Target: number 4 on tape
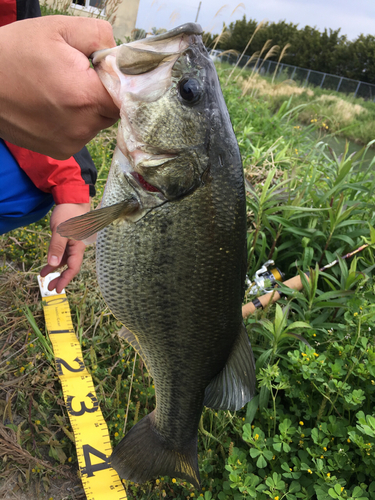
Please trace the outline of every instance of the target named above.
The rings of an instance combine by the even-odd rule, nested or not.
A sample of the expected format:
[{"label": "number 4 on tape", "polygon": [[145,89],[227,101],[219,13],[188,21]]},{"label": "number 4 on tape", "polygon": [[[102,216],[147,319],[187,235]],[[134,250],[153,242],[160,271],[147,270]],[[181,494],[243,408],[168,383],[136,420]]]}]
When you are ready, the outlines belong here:
[{"label": "number 4 on tape", "polygon": [[115,470],[110,465],[109,460],[112,450],[107,427],[101,412],[91,376],[85,366],[80,345],[75,334],[68,301],[64,290],[59,294],[48,290],[48,283],[60,274],[53,273],[44,278],[37,276],[41,293],[46,325],[54,351],[57,370],[63,389],[64,398],[74,433],[78,460],[83,485],[88,500],[126,500],[126,494],[121,481]]}]

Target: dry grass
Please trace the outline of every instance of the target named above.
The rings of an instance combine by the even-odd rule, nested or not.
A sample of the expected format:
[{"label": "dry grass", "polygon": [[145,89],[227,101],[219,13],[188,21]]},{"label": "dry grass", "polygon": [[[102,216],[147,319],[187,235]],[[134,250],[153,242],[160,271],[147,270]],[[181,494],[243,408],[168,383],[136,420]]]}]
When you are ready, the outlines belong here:
[{"label": "dry grass", "polygon": [[323,109],[330,109],[329,113],[334,116],[341,125],[344,126],[350,125],[351,122],[357,117],[364,114],[368,113],[367,109],[360,105],[351,103],[337,96],[331,95],[321,95],[317,100],[317,104],[321,105]]},{"label": "dry grass", "polygon": [[251,77],[245,79],[245,78],[240,79],[239,82],[243,90],[243,95],[256,93],[262,96],[285,96],[286,99],[292,95],[299,95],[306,92],[308,96],[313,96],[314,94],[312,90],[299,87],[293,81],[289,80],[284,81],[281,83],[272,83],[261,77],[258,73],[254,73]]},{"label": "dry grass", "polygon": [[242,59],[251,43],[255,36],[258,31],[263,27],[266,22],[265,20],[262,20],[257,26],[254,32],[250,38],[246,46],[241,55],[237,61],[235,66],[233,68],[228,77],[226,81],[226,86],[230,80],[233,73],[236,69],[238,65]]},{"label": "dry grass", "polygon": [[224,22],[223,28],[221,32],[213,41],[214,42],[213,49],[214,51],[219,41],[223,41],[227,40],[230,36],[231,34],[230,32],[226,30],[226,26]]}]

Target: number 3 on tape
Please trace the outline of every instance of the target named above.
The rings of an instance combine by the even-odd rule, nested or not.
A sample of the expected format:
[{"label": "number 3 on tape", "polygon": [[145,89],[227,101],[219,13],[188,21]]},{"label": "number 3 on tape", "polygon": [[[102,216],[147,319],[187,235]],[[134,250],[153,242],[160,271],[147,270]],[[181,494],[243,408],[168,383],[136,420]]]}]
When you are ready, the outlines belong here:
[{"label": "number 3 on tape", "polygon": [[59,294],[48,290],[48,283],[60,274],[53,273],[44,278],[37,276],[41,292],[46,325],[54,351],[57,370],[62,386],[65,401],[74,433],[81,476],[86,495],[88,500],[126,500],[127,496],[121,481],[115,470],[110,466],[109,457],[112,452],[108,430],[100,409],[92,379],[85,366],[80,345],[75,334],[70,312],[69,304],[64,290]]}]

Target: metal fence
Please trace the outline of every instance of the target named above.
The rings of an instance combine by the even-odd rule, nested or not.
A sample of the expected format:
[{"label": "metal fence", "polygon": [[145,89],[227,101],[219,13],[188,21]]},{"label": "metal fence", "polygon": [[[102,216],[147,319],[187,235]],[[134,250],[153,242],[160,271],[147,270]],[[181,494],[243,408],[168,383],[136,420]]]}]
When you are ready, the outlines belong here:
[{"label": "metal fence", "polygon": [[[361,97],[366,100],[375,100],[375,85],[347,78],[318,71],[303,68],[283,63],[279,63],[269,60],[255,59],[249,63],[250,56],[244,56],[237,66],[249,68],[252,71],[255,65],[261,75],[275,76],[278,81],[288,80],[292,80],[304,87],[311,85],[325,89],[344,93],[354,95],[354,97]],[[214,60],[225,62],[233,65],[237,63],[239,57],[232,54],[224,54],[221,58],[217,50]]]}]

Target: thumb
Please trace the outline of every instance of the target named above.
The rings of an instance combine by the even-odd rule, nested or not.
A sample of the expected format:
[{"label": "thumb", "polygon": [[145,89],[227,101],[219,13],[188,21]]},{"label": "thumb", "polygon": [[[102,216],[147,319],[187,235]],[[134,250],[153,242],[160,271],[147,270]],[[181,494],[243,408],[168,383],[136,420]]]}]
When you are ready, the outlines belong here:
[{"label": "thumb", "polygon": [[109,22],[103,20],[79,17],[73,17],[67,19],[64,15],[63,17],[64,25],[61,31],[61,35],[69,45],[83,53],[88,57],[95,51],[102,49],[115,47],[116,45],[113,35],[112,27]]},{"label": "thumb", "polygon": [[53,267],[58,267],[61,262],[67,245],[68,239],[61,236],[54,230],[52,233],[52,235],[48,251],[48,255],[47,260],[49,265]]}]

